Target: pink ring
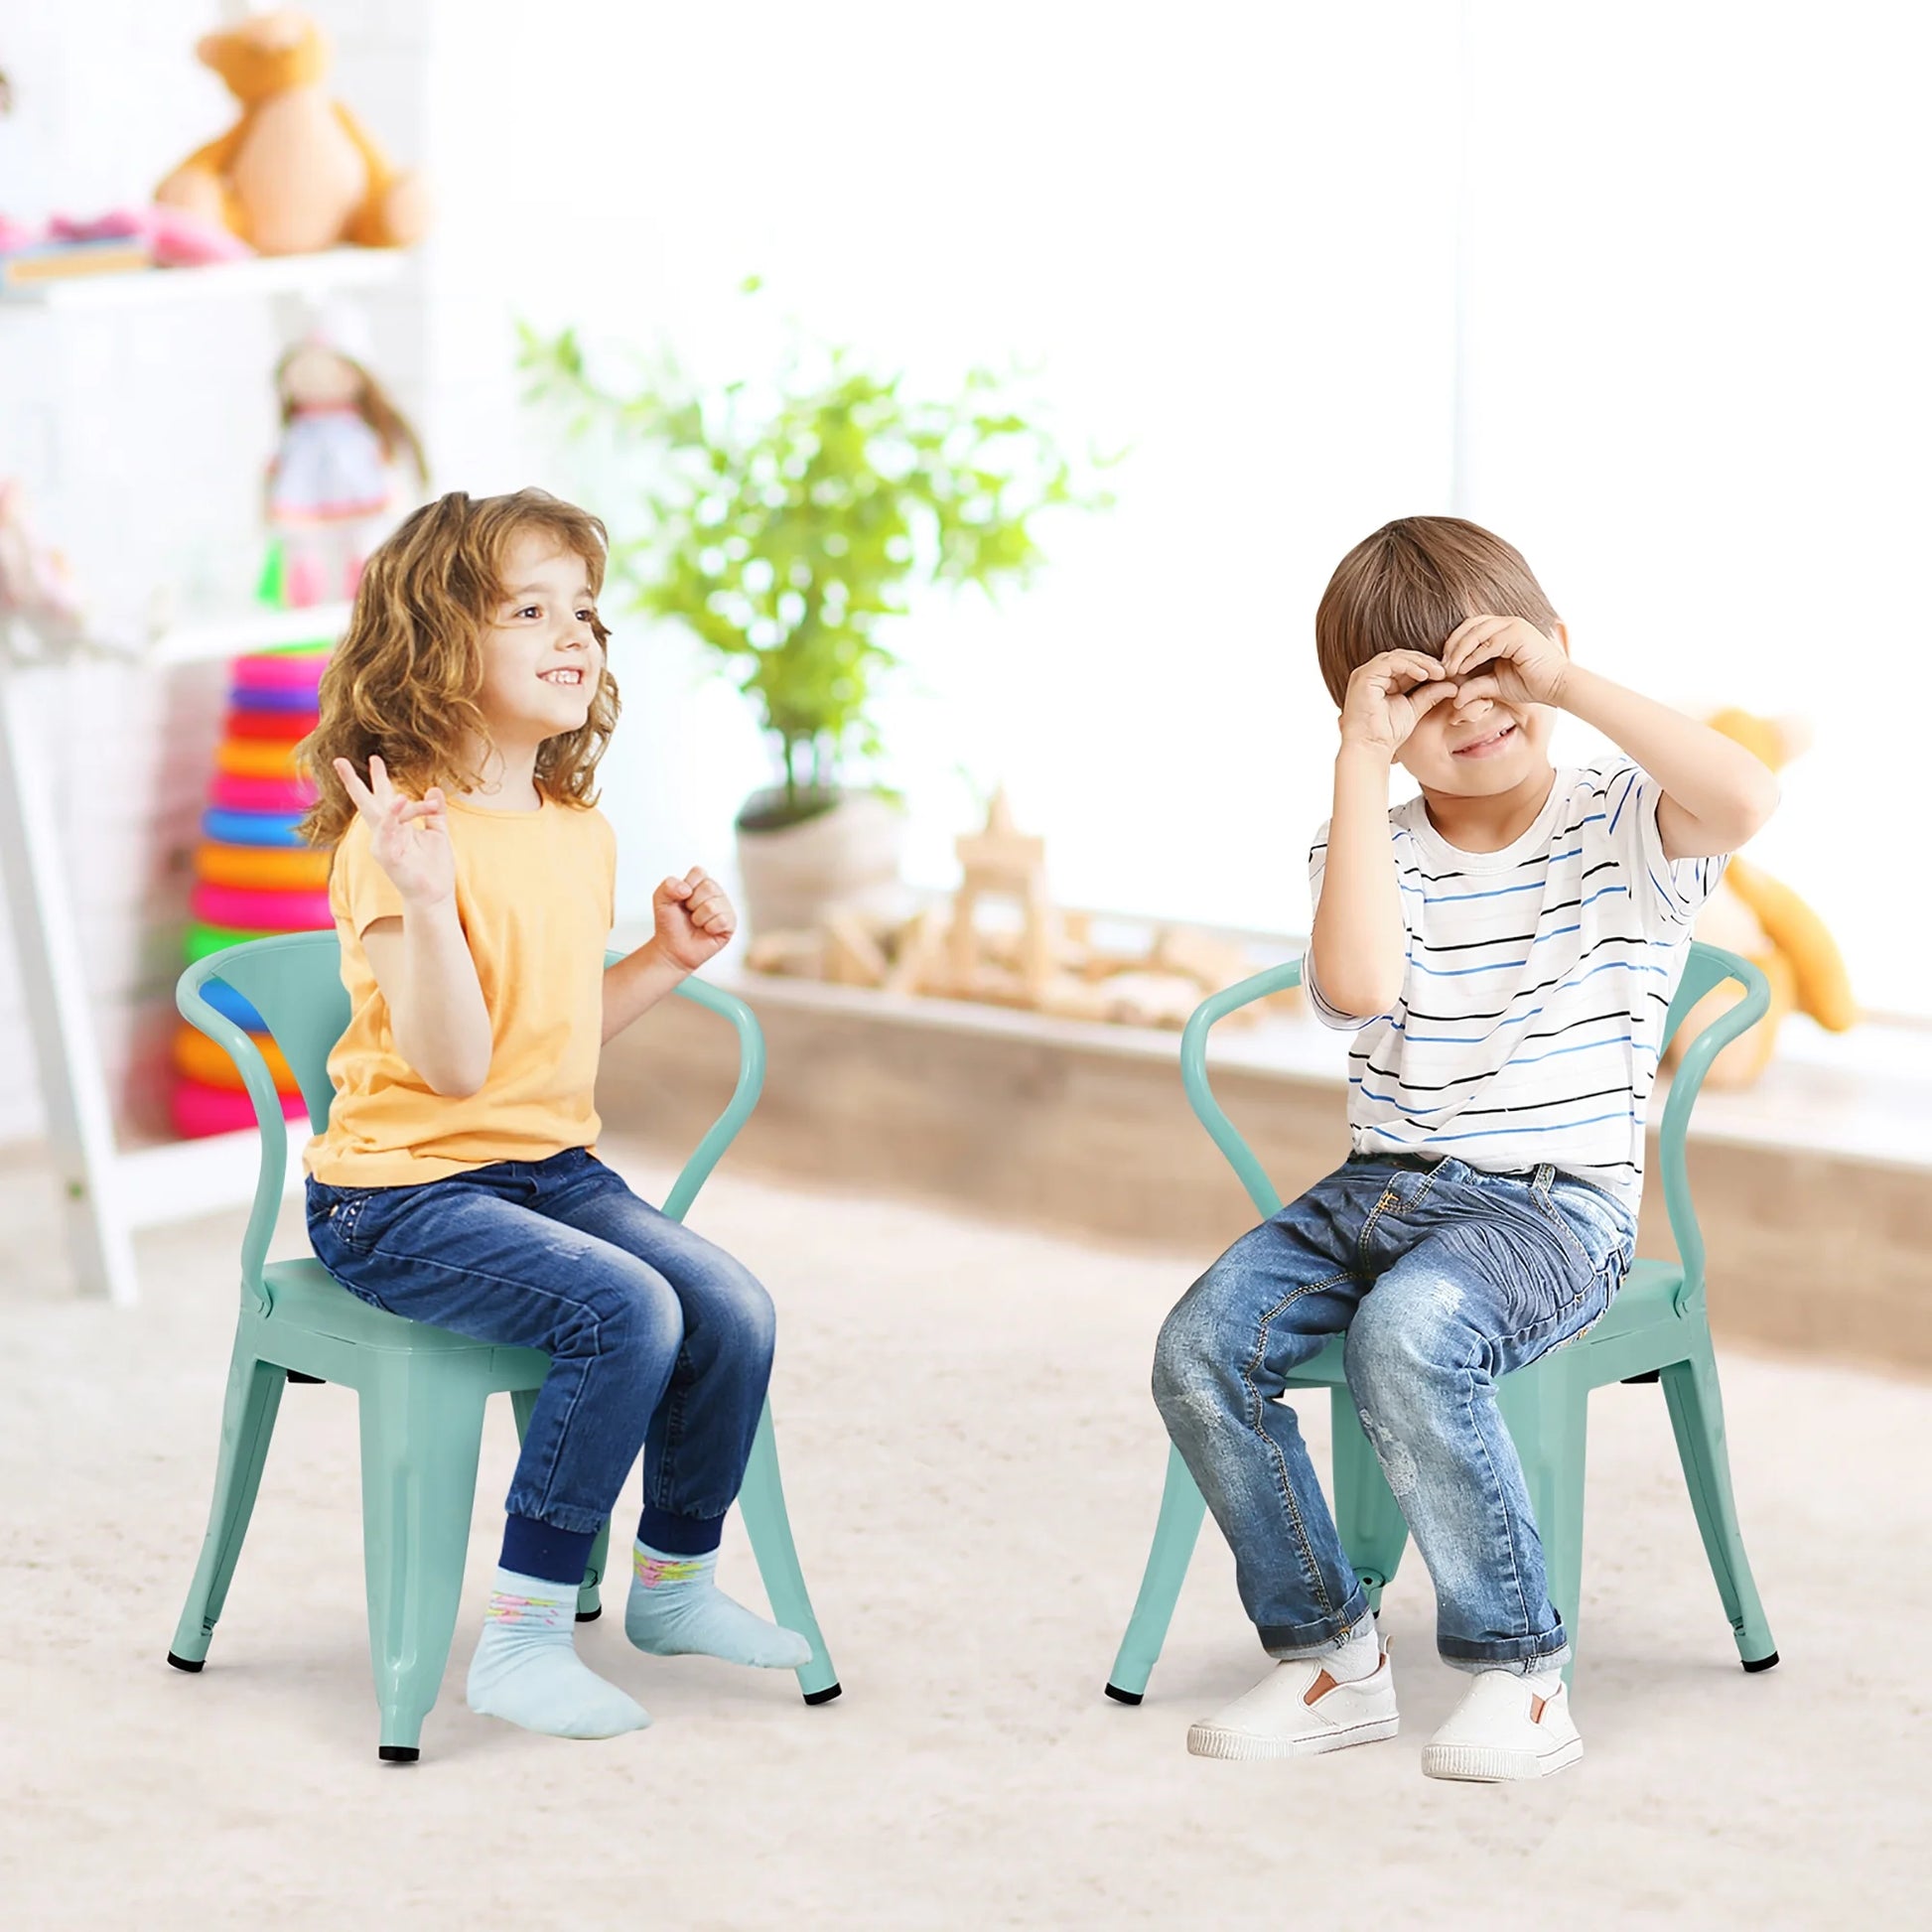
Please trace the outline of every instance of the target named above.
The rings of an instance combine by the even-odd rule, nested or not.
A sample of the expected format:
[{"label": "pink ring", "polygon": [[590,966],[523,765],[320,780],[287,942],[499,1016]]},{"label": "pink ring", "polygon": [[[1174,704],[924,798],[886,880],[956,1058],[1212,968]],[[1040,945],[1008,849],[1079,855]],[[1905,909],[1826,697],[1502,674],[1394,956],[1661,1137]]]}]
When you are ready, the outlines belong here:
[{"label": "pink ring", "polygon": [[[252,1103],[245,1091],[216,1088],[197,1081],[180,1080],[170,1095],[170,1109],[176,1129],[185,1138],[200,1138],[256,1127],[257,1123]],[[307,1109],[299,1093],[281,1096],[284,1115],[291,1120],[306,1118]]]},{"label": "pink ring", "polygon": [[302,779],[257,778],[218,772],[210,786],[209,802],[218,808],[235,811],[278,814],[305,813],[316,801],[317,794],[314,786]]},{"label": "pink ring", "polygon": [[298,891],[257,891],[203,882],[196,887],[190,901],[194,917],[212,925],[273,932],[311,930],[330,927],[334,922],[327,889]]},{"label": "pink ring", "polygon": [[315,691],[329,660],[326,652],[311,655],[285,656],[274,654],[245,655],[235,660],[231,668],[235,681],[244,685]]}]

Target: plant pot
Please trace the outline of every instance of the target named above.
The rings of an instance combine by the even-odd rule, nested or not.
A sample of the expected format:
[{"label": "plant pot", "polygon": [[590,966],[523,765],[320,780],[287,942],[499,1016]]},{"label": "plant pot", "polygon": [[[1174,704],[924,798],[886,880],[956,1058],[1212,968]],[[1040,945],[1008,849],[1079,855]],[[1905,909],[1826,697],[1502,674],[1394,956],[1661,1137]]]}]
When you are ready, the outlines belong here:
[{"label": "plant pot", "polygon": [[905,818],[900,807],[876,791],[843,791],[834,806],[797,823],[776,829],[749,829],[742,821],[737,829],[737,850],[745,925],[749,934],[813,929],[837,912],[895,918],[904,909],[905,890],[899,877]]}]

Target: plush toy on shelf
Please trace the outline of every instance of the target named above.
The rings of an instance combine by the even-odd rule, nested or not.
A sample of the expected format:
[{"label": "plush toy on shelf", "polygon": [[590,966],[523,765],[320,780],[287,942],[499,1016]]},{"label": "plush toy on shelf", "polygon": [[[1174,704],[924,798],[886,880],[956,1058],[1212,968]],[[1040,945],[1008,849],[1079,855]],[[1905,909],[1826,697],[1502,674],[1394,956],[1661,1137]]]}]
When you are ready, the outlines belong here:
[{"label": "plush toy on shelf", "polygon": [[[1765,972],[1772,996],[1766,1017],[1715,1058],[1706,1080],[1713,1088],[1741,1089],[1755,1082],[1771,1058],[1781,1021],[1796,1009],[1830,1032],[1844,1032],[1860,1018],[1842,955],[1823,920],[1789,888],[1744,860],[1733,858],[1695,922],[1696,937],[1751,960]],[[1747,749],[1775,771],[1801,753],[1809,742],[1808,731],[1797,720],[1767,720],[1730,708],[1708,719],[1709,725]],[[1728,984],[1710,995],[1687,1015],[1666,1057],[1666,1065],[1677,1064],[1691,1039],[1739,997]]]},{"label": "plush toy on shelf", "polygon": [[294,608],[353,598],[363,563],[382,535],[407,490],[419,497],[427,482],[426,462],[416,433],[372,374],[357,318],[345,310],[323,320],[283,356],[274,374],[282,433],[268,476],[266,517],[279,554],[271,569],[271,600]]},{"label": "plush toy on shelf", "polygon": [[219,75],[242,106],[242,117],[228,132],[192,155],[156,190],[156,201],[220,222],[263,254],[315,252],[346,242],[367,246],[404,246],[420,238],[428,224],[427,196],[418,177],[396,173],[347,110],[323,85],[331,53],[317,23],[295,8],[283,8],[246,19],[201,40],[197,57]]},{"label": "plush toy on shelf", "polygon": [[[194,861],[196,878],[185,951],[189,964],[232,944],[274,933],[325,928],[332,924],[328,891],[329,852],[306,846],[295,830],[317,795],[293,762],[293,749],[316,725],[318,685],[329,654],[323,645],[239,657],[232,667],[230,710]],[[183,1137],[198,1138],[254,1126],[253,1110],[235,1065],[218,1045],[185,1023],[174,1037],[173,1121]],[[274,1075],[285,1113],[296,1118],[304,1111],[295,1079],[251,1006],[218,980],[203,989],[209,1003],[252,1034]]]}]

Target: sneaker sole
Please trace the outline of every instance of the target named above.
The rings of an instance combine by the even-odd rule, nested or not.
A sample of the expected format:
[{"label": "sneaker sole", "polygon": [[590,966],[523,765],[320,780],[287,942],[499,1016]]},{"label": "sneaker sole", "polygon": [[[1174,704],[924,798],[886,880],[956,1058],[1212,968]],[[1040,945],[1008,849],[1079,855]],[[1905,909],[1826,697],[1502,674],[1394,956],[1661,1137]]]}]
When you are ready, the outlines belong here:
[{"label": "sneaker sole", "polygon": [[1399,1729],[1399,1717],[1389,1717],[1323,1732],[1288,1737],[1272,1737],[1202,1723],[1191,1725],[1187,1736],[1187,1751],[1193,1755],[1224,1759],[1279,1759],[1318,1754],[1395,1736]]},{"label": "sneaker sole", "polygon": [[1526,1780],[1550,1775],[1577,1761],[1583,1754],[1583,1740],[1577,1736],[1543,1754],[1506,1748],[1468,1744],[1429,1745],[1423,1753],[1422,1769],[1426,1776],[1449,1780],[1492,1782]]}]

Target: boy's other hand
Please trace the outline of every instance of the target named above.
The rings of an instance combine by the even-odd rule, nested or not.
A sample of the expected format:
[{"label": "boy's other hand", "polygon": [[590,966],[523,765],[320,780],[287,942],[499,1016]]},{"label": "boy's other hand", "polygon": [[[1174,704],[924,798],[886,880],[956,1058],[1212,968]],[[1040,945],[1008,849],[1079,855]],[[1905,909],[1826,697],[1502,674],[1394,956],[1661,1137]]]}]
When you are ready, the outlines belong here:
[{"label": "boy's other hand", "polygon": [[1369,750],[1392,759],[1423,718],[1440,703],[1456,696],[1456,685],[1449,679],[1444,663],[1419,651],[1395,650],[1379,654],[1356,668],[1349,678],[1340,719],[1342,746]]},{"label": "boy's other hand", "polygon": [[729,944],[736,928],[736,916],[727,895],[702,867],[695,867],[682,879],[666,878],[653,893],[654,939],[660,952],[686,971],[695,971]]},{"label": "boy's other hand", "polygon": [[1466,619],[1450,635],[1444,648],[1443,665],[1447,675],[1461,682],[1461,698],[1491,697],[1505,703],[1562,705],[1572,666],[1565,646],[1524,619],[1482,614]]}]

